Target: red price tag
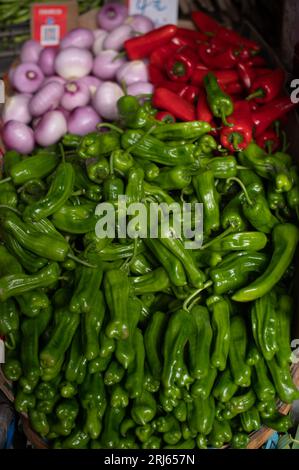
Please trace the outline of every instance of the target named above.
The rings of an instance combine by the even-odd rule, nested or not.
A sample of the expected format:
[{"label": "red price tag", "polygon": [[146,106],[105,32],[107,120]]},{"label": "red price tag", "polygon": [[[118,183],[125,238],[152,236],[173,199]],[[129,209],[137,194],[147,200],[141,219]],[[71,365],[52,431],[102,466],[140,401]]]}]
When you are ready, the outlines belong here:
[{"label": "red price tag", "polygon": [[67,30],[68,5],[50,4],[46,4],[44,5],[32,5],[32,37],[43,46],[56,46],[65,35]]}]

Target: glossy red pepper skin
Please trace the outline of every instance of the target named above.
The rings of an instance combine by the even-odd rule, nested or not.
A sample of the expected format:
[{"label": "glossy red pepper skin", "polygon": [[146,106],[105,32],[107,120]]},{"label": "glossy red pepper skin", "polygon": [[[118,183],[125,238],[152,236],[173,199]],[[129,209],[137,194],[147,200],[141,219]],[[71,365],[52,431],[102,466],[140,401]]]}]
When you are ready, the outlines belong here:
[{"label": "glossy red pepper skin", "polygon": [[179,27],[177,31],[177,33],[176,37],[182,38],[186,38],[192,40],[194,45],[194,42],[201,41],[206,41],[207,39],[206,35],[203,33],[199,31],[197,31],[182,27]]},{"label": "glossy red pepper skin", "polygon": [[225,92],[226,93],[230,95],[241,95],[244,89],[240,82],[233,82],[223,86],[222,87]]},{"label": "glossy red pepper skin", "polygon": [[250,51],[254,51],[256,52],[260,50],[260,46],[255,42],[248,39],[229,29],[224,27],[208,15],[200,11],[196,11],[191,14],[194,23],[201,32],[211,35],[211,33],[229,44],[240,47],[241,46],[247,47]]},{"label": "glossy red pepper skin", "polygon": [[289,96],[285,96],[281,98],[278,98],[267,104],[263,106],[258,108],[256,111],[252,112],[252,116],[253,122],[255,126],[255,137],[257,137],[262,134],[263,134],[265,130],[273,124],[273,122],[283,117],[289,112],[295,108],[298,104],[292,102]]},{"label": "glossy red pepper skin", "polygon": [[163,109],[170,112],[172,114],[177,118],[183,121],[195,121],[195,107],[179,96],[175,93],[165,88],[159,87],[155,89],[153,96],[153,105],[159,109]]},{"label": "glossy red pepper skin", "polygon": [[153,51],[168,43],[177,33],[177,26],[169,24],[153,30],[141,36],[139,36],[126,40],[124,44],[124,48],[126,52],[129,59],[134,60],[142,59],[150,56]]},{"label": "glossy red pepper skin", "polygon": [[149,80],[152,84],[156,86],[163,82],[165,79],[166,81],[166,76],[160,67],[151,63],[149,63],[148,68]]},{"label": "glossy red pepper skin", "polygon": [[233,124],[233,127],[225,126],[223,127],[220,133],[220,141],[222,145],[231,152],[234,152],[246,148],[252,139],[252,120],[251,116],[250,107],[248,103],[244,101],[241,101],[234,104],[234,111],[232,115],[227,118],[229,123]]},{"label": "glossy red pepper skin", "polygon": [[150,54],[150,64],[155,66],[163,70],[165,65],[165,61],[175,53],[181,46],[176,44],[172,42],[170,42],[166,44],[166,45],[158,47]]},{"label": "glossy red pepper skin", "polygon": [[191,84],[197,86],[203,86],[203,81],[208,72],[212,72],[216,77],[218,81],[219,85],[226,85],[230,83],[236,82],[240,79],[236,70],[211,70],[203,64],[198,64],[195,68],[194,72],[191,78]]},{"label": "glossy red pepper skin", "polygon": [[261,56],[252,56],[246,63],[252,67],[265,67],[267,64],[265,59]]},{"label": "glossy red pepper skin", "polygon": [[193,73],[198,60],[196,52],[192,50],[189,46],[184,46],[179,48],[176,52],[167,58],[165,66],[166,72],[169,78],[169,79],[182,82],[187,82],[191,77]]},{"label": "glossy red pepper skin", "polygon": [[256,142],[259,147],[263,148],[266,152],[270,154],[277,151],[281,146],[281,141],[279,137],[276,132],[272,128],[268,129],[263,133],[257,137]]},{"label": "glossy red pepper skin", "polygon": [[233,47],[228,47],[224,49],[224,51],[215,51],[211,46],[204,44],[199,44],[198,49],[199,55],[201,60],[208,68],[213,69],[218,69],[222,70],[227,69],[231,69],[235,67],[238,59]]},{"label": "glossy red pepper skin", "polygon": [[250,94],[246,99],[252,99],[259,103],[267,103],[273,100],[278,96],[282,89],[284,84],[285,78],[285,72],[281,69],[277,69],[272,71],[266,75],[259,76],[254,79],[250,89]]},{"label": "glossy red pepper skin", "polygon": [[192,104],[194,104],[198,98],[199,89],[196,87],[195,86],[186,84],[180,91],[179,94],[179,96],[187,101]]},{"label": "glossy red pepper skin", "polygon": [[254,78],[255,80],[256,74],[256,70],[247,62],[239,62],[237,65],[237,69],[239,76],[239,77],[245,88],[249,90],[251,88]]},{"label": "glossy red pepper skin", "polygon": [[173,44],[177,46],[178,48],[183,47],[187,47],[194,51],[196,51],[197,44],[198,43],[193,40],[189,38],[176,35],[170,42],[170,44]]}]

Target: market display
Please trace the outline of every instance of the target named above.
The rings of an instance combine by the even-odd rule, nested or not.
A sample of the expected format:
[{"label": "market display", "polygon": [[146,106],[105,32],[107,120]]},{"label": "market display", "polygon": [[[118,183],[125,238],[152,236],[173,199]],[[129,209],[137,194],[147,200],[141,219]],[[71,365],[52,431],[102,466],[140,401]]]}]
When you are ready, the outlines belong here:
[{"label": "market display", "polygon": [[[199,11],[192,14],[199,32],[170,25],[148,31],[152,27],[139,17],[143,35],[126,39],[126,10],[119,9],[120,21],[108,24],[104,7],[99,14],[99,25],[108,31],[100,32],[96,40],[85,30],[70,32],[55,55],[52,49],[41,51],[31,43],[22,50],[36,61],[22,63],[11,78],[21,93],[12,97],[15,108],[3,110],[9,116],[4,129],[4,140],[9,149],[4,155],[4,173],[0,183],[0,335],[5,339],[6,361],[2,368],[7,379],[15,383],[15,410],[28,415],[32,428],[53,448],[187,449],[228,446],[245,449],[252,434],[264,425],[285,433],[292,425],[290,416],[279,413],[279,402],[291,404],[299,395],[292,378],[291,324],[293,316],[294,257],[299,238],[299,175],[292,157],[288,153],[282,120],[295,106],[284,92],[284,72],[267,68],[257,43],[223,27]],[[152,204],[191,204],[193,229],[195,225],[195,203],[203,203],[203,245],[192,249],[186,249],[187,234],[177,236],[173,216],[167,238],[160,235],[164,219],[160,214],[157,238],[150,236],[150,219],[141,238],[120,237],[121,197],[125,195],[127,204],[139,203],[148,210]],[[111,237],[97,238],[96,228],[101,216],[96,209],[103,201],[114,209],[116,233]],[[52,76],[54,60],[59,79],[40,82],[37,62],[42,64],[43,74]],[[72,65],[77,74],[76,91],[64,89]],[[102,51],[102,45],[117,28],[123,29],[111,38],[114,48]],[[97,87],[91,107],[84,91]],[[33,85],[23,77],[37,67]],[[28,124],[43,114],[34,131]],[[117,55],[124,47],[129,61]],[[128,214],[125,222],[133,224],[133,214]],[[97,48],[95,60],[89,49]]]}]

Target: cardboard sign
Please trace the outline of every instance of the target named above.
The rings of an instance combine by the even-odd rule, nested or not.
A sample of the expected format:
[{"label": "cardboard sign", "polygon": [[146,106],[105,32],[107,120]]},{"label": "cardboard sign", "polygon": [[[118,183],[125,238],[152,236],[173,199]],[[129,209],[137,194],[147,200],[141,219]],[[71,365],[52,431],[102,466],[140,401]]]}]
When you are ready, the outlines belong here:
[{"label": "cardboard sign", "polygon": [[65,2],[58,2],[42,3],[31,4],[31,26],[32,38],[40,43],[43,47],[52,46],[57,46],[61,40],[69,30],[74,28],[77,26],[78,18],[78,9],[77,2],[73,1]]},{"label": "cardboard sign", "polygon": [[161,26],[165,24],[177,24],[178,18],[178,0],[127,0],[127,4],[129,9],[129,15],[137,14],[141,14],[151,18],[155,25],[156,26]]}]

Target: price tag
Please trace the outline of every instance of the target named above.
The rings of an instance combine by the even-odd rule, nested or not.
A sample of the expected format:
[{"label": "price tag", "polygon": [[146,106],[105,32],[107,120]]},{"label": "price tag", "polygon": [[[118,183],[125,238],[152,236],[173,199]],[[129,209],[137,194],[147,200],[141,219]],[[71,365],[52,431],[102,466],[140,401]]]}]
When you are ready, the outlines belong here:
[{"label": "price tag", "polygon": [[150,18],[154,22],[155,26],[161,26],[165,24],[177,24],[178,18],[178,0],[128,0],[129,15],[137,14],[141,14],[146,16]]},{"label": "price tag", "polygon": [[57,2],[37,3],[33,3],[31,6],[31,26],[32,38],[40,43],[43,47],[52,46],[57,46],[61,40],[66,34],[67,32],[77,26],[78,12],[77,2],[72,0],[61,2],[58,0]]}]

